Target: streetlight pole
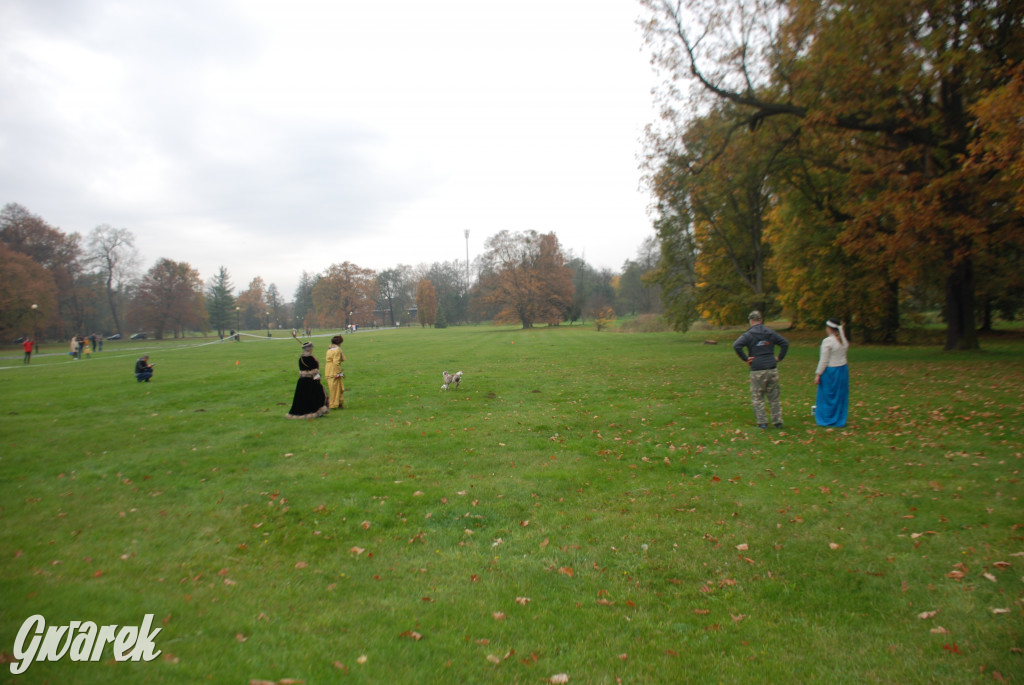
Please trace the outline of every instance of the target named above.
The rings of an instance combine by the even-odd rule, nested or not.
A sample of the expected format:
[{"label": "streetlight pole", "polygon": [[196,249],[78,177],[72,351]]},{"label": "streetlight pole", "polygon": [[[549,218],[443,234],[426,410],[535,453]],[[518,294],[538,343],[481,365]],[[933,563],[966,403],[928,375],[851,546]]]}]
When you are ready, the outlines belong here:
[{"label": "streetlight pole", "polygon": [[235,310],[236,312],[236,318],[235,341],[240,343],[240,307],[236,306]]},{"label": "streetlight pole", "polygon": [[38,304],[33,303],[30,308],[32,313],[33,321],[33,351],[37,354],[39,350],[38,333],[38,311],[39,309]]},{"label": "streetlight pole", "polygon": [[269,338],[271,337],[270,326],[270,312],[268,311],[266,312],[265,313],[266,317],[267,337]]}]

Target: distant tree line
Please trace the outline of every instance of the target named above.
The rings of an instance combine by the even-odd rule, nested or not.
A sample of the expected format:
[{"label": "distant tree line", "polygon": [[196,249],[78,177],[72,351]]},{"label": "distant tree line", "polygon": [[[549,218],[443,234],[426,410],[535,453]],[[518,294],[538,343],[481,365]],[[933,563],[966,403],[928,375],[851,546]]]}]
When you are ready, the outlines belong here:
[{"label": "distant tree line", "polygon": [[582,259],[565,254],[554,234],[502,232],[488,239],[485,252],[474,262],[475,281],[469,282],[466,262],[454,261],[415,266],[400,265],[378,272],[346,261],[316,272],[304,271],[291,301],[286,301],[275,285],[258,276],[237,291],[226,265],[206,280],[189,264],[160,257],[148,270],[141,272],[135,236],[127,229],[101,225],[85,236],[66,234],[14,202],[0,209],[0,334],[7,340],[24,334],[63,340],[75,334],[129,335],[140,330],[157,338],[180,337],[191,331],[214,332],[223,337],[233,330],[259,330],[413,325],[446,327],[489,320],[522,325],[576,323],[613,307],[624,313],[658,313],[660,305],[659,286],[642,278],[654,268],[655,244],[653,237],[644,242],[637,260],[625,260],[622,276],[607,270],[595,270]]}]

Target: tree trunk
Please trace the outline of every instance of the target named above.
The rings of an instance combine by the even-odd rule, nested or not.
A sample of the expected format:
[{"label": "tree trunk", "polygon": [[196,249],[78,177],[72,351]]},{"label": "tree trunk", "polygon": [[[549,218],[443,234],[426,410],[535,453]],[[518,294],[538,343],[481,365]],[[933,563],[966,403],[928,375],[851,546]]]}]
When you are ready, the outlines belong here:
[{"label": "tree trunk", "polygon": [[952,271],[946,279],[946,306],[947,332],[945,349],[949,351],[956,350],[970,350],[979,349],[978,335],[975,326],[975,285],[973,263],[970,257],[965,257],[955,264]]}]

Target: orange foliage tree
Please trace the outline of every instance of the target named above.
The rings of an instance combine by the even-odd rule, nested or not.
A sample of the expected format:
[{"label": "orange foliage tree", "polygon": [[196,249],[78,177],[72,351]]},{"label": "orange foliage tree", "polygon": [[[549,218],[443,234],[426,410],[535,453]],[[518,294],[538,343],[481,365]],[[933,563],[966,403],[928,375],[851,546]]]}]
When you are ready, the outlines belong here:
[{"label": "orange foliage tree", "polygon": [[157,339],[162,339],[168,330],[176,337],[187,329],[200,329],[205,327],[208,321],[203,294],[203,282],[198,272],[187,263],[162,258],[143,276],[137,287],[131,310],[133,319],[139,327],[152,330]]},{"label": "orange foliage tree", "polygon": [[[916,0],[883,4],[872,0],[784,0],[770,5],[746,0],[692,0],[684,4],[662,0],[640,0],[651,15],[645,27],[655,61],[674,81],[665,92],[665,120],[685,130],[689,114],[685,96],[702,105],[726,102],[737,108],[749,130],[773,120],[789,120],[800,130],[840,132],[843,142],[833,150],[833,160],[847,178],[834,204],[846,217],[837,240],[849,256],[901,265],[900,271],[942,280],[947,349],[977,348],[975,305],[979,279],[987,278],[977,267],[1001,243],[1014,240],[1022,217],[1018,206],[1010,217],[1005,206],[994,206],[980,189],[969,159],[980,138],[993,132],[980,125],[978,105],[991,96],[1006,97],[1013,75],[1008,67],[1024,58],[1024,19],[1020,3],[965,0]],[[670,128],[652,135],[669,150],[678,133]]]},{"label": "orange foliage tree", "polygon": [[47,323],[56,318],[57,289],[53,276],[44,267],[27,255],[15,251],[0,243],[0,335],[7,339],[15,335],[36,336],[39,329],[45,327]]},{"label": "orange foliage tree", "polygon": [[437,299],[436,290],[432,282],[428,278],[423,278],[418,282],[416,293],[417,315],[417,320],[421,326],[433,326],[435,322],[437,311]]},{"label": "orange foliage tree", "polygon": [[488,239],[485,245],[487,250],[482,257],[479,284],[479,295],[484,302],[497,308],[495,323],[519,322],[525,330],[538,322],[556,325],[564,319],[572,300],[574,291],[572,270],[568,267],[556,236],[552,233],[542,235],[534,231],[514,233],[502,231]]},{"label": "orange foliage tree", "polygon": [[319,278],[313,288],[312,295],[316,319],[321,326],[330,327],[346,326],[372,319],[377,289],[377,276],[374,270],[361,267],[346,261],[340,264],[332,264]]}]

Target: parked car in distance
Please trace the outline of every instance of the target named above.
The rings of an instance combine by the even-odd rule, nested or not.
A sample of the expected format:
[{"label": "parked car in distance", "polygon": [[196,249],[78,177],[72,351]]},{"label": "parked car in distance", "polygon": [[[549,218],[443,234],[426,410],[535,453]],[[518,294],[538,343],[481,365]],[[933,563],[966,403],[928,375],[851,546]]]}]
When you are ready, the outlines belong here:
[{"label": "parked car in distance", "polygon": [[108,340],[120,340],[121,338],[121,334],[117,333],[105,338]]},{"label": "parked car in distance", "polygon": [[130,336],[131,341],[132,340],[145,339],[147,338],[147,334],[143,332],[138,332]]}]

